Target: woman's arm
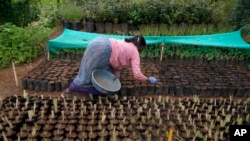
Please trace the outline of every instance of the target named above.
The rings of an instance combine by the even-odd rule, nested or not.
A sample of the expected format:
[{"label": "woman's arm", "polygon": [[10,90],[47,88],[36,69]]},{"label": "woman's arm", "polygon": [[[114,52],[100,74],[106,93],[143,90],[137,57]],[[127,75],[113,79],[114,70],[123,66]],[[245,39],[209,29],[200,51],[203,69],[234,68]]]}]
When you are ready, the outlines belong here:
[{"label": "woman's arm", "polygon": [[138,52],[135,52],[131,59],[131,65],[133,74],[135,79],[141,81],[145,82],[146,81],[149,79],[141,72],[140,63],[140,57]]}]

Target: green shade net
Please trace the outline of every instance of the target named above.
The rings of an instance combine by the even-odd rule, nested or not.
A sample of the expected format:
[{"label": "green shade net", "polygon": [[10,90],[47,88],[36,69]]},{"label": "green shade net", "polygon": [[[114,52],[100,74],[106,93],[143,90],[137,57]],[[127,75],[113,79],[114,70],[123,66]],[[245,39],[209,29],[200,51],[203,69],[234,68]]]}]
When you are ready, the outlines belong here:
[{"label": "green shade net", "polygon": [[[250,44],[249,44],[242,39],[240,31],[233,31],[233,32],[214,34],[208,35],[204,35],[182,36],[144,36],[146,40],[147,44],[159,44],[163,43],[168,44],[176,44],[197,45],[201,46],[222,47],[236,48],[243,49],[250,49]],[[55,54],[57,52],[62,49],[66,49],[86,48],[89,43],[96,37],[101,36],[106,36],[110,38],[119,39],[124,39],[132,36],[117,35],[103,34],[97,33],[93,33],[78,31],[67,29],[65,28],[62,34],[56,38],[48,41],[48,50],[51,54]]]}]

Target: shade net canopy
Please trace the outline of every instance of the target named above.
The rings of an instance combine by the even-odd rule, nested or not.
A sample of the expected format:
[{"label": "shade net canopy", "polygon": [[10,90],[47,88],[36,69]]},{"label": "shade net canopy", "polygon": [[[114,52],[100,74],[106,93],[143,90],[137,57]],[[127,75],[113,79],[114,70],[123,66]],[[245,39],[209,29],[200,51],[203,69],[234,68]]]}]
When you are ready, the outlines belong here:
[{"label": "shade net canopy", "polygon": [[[241,35],[241,31],[239,30],[225,33],[212,34],[208,35],[203,35],[181,36],[144,36],[148,45],[153,44],[159,44],[163,43],[168,44],[179,44],[192,45],[216,47],[224,47],[233,48],[246,49],[250,49],[250,44],[244,41]],[[51,54],[55,54],[59,51],[63,49],[67,49],[86,48],[91,41],[95,38],[99,36],[106,36],[110,38],[119,39],[124,39],[132,36],[119,35],[94,33],[79,31],[72,30],[65,28],[62,33],[61,35],[54,39],[49,40],[47,44],[48,50]]]}]

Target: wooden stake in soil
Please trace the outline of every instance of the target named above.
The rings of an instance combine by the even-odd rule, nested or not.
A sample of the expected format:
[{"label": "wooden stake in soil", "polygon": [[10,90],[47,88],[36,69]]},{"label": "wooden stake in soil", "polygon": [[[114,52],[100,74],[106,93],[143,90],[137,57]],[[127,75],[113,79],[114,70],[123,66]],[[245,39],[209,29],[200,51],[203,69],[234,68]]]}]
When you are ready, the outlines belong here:
[{"label": "wooden stake in soil", "polygon": [[161,64],[163,55],[164,47],[165,44],[163,43],[159,46],[161,47],[160,58],[159,64]]},{"label": "wooden stake in soil", "polygon": [[173,129],[171,128],[170,127],[168,137],[167,141],[172,141],[173,135]]},{"label": "wooden stake in soil", "polygon": [[12,65],[15,79],[16,85],[17,86],[18,86],[18,82],[16,72],[15,65],[14,61],[12,61]]}]

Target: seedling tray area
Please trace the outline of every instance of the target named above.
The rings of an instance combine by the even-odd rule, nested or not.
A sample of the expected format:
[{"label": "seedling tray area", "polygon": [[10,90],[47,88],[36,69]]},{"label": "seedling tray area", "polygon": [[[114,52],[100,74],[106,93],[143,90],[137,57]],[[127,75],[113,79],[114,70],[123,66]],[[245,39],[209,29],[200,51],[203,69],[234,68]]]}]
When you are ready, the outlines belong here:
[{"label": "seedling tray area", "polygon": [[139,141],[150,140],[165,141],[172,136],[173,141],[187,140],[204,141],[204,140],[211,141],[217,140],[220,141],[225,141],[229,140],[229,125],[240,124],[250,125],[250,108],[249,99],[236,99],[232,97],[220,98],[201,98],[197,96],[174,98],[162,95],[158,96],[127,96],[115,95],[112,97],[85,95],[81,97],[74,97],[70,99],[65,99],[60,97],[40,96],[30,96],[24,91],[23,96],[10,96],[0,101],[0,139],[4,139],[9,141],[16,140],[27,140],[34,141],[38,140],[71,141],[75,140],[106,141]]},{"label": "seedling tray area", "polygon": [[[130,68],[124,69],[122,72],[120,80],[122,84],[122,89],[117,93],[124,96],[137,95],[162,95],[185,96],[199,95],[200,96],[227,96],[248,97],[250,94],[250,73],[244,69],[245,65],[244,62],[216,61],[208,61],[199,59],[195,59],[165,58],[159,64],[159,58],[146,58],[142,60],[141,68],[143,73],[147,76],[155,76],[158,80],[157,86],[146,83],[142,83],[134,80],[132,72]],[[44,91],[52,92],[53,91],[61,91],[67,88],[77,74],[80,66],[80,59],[74,60],[57,60],[45,61],[31,71],[22,80],[22,87],[27,90]]]}]

